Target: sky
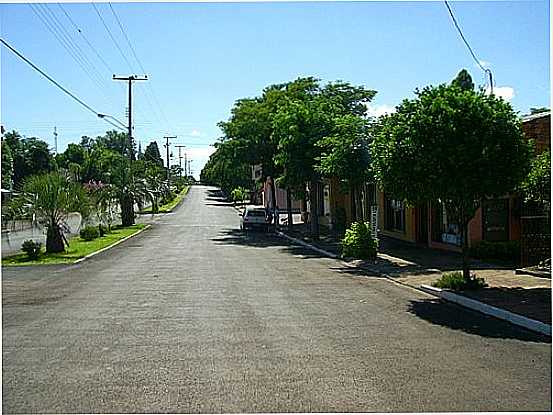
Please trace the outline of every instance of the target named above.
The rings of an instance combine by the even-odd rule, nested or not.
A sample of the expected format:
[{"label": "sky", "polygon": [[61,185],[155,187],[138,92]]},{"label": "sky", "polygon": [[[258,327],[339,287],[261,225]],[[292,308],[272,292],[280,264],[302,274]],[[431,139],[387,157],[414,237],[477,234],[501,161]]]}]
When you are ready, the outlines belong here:
[{"label": "sky", "polygon": [[[234,102],[241,98],[258,96],[267,85],[294,80],[301,76],[315,76],[323,82],[342,80],[379,91],[368,107],[371,115],[379,115],[390,111],[405,98],[412,98],[415,88],[449,82],[464,67],[471,73],[475,84],[486,86],[486,78],[459,37],[443,2],[299,2],[227,3],[115,3],[107,3],[91,3],[0,4],[0,34],[4,40],[97,112],[112,115],[126,124],[127,84],[112,80],[112,75],[148,74],[149,81],[135,83],[133,87],[134,138],[144,147],[155,139],[165,159],[164,136],[178,136],[171,140],[172,164],[178,164],[178,149],[173,145],[184,145],[196,178],[213,150],[212,144],[222,135],[217,123],[228,119]],[[493,71],[496,93],[507,99],[520,114],[528,113],[530,107],[550,106],[550,66],[549,1],[450,1],[451,8],[481,64]],[[5,129],[45,140],[54,148],[54,126],[58,133],[58,152],[63,151],[69,143],[78,143],[82,135],[99,136],[112,127],[78,104],[50,83],[2,45],[0,51],[0,120]]]}]

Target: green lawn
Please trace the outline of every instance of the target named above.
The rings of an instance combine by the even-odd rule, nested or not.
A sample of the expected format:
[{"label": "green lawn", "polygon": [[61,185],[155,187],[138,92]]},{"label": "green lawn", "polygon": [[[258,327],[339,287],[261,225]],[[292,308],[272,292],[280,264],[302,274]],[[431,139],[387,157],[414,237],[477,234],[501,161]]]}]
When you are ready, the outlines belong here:
[{"label": "green lawn", "polygon": [[[157,213],[167,213],[172,212],[172,211],[182,200],[187,193],[188,193],[190,186],[186,186],[172,201],[159,207],[159,212]],[[152,209],[153,208],[149,207],[139,212],[143,214],[146,213],[152,213]]]},{"label": "green lawn", "polygon": [[42,253],[38,260],[30,261],[25,253],[16,254],[2,259],[2,265],[12,266],[13,265],[31,265],[54,264],[63,264],[72,263],[79,259],[108,246],[116,242],[145,228],[146,224],[136,224],[129,227],[121,228],[112,228],[111,233],[91,241],[84,241],[78,236],[69,239],[69,245],[64,253],[46,254],[42,247]]}]

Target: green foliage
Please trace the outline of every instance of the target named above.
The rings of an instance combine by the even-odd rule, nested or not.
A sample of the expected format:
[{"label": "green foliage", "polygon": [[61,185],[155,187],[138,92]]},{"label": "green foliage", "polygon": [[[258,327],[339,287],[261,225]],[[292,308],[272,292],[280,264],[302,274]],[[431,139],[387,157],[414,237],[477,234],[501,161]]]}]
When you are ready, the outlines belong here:
[{"label": "green foliage", "polygon": [[20,195],[10,201],[11,208],[18,213],[20,217],[35,216],[39,222],[43,223],[47,228],[46,252],[59,252],[64,250],[64,234],[68,214],[74,212],[79,212],[83,217],[87,217],[89,213],[89,200],[81,184],[71,181],[68,177],[57,172],[53,172],[26,178]]},{"label": "green foliage", "polygon": [[13,165],[13,157],[12,152],[8,143],[4,139],[1,144],[1,187],[8,190],[12,189],[13,183],[14,166]]},{"label": "green foliage", "polygon": [[549,151],[544,151],[532,160],[529,174],[523,182],[521,188],[523,194],[526,200],[541,203],[549,206],[551,199],[551,157]]},{"label": "green foliage", "polygon": [[4,140],[10,149],[13,161],[13,184],[15,188],[19,188],[27,177],[38,174],[50,171],[54,166],[54,161],[46,142],[34,137],[28,138],[21,138],[20,134],[15,131],[5,133]]},{"label": "green foliage", "polygon": [[234,189],[233,189],[230,195],[231,195],[231,199],[235,202],[242,202],[248,198],[249,191],[246,188],[242,187],[238,187]]},{"label": "green foliage", "polygon": [[474,90],[474,84],[472,80],[472,78],[468,71],[466,69],[462,69],[458,74],[454,80],[452,81],[452,85],[454,85],[458,87],[463,90]]},{"label": "green foliage", "polygon": [[378,243],[371,233],[370,223],[366,222],[354,222],[346,231],[341,243],[342,253],[342,257],[350,257],[362,259],[376,259]]},{"label": "green foliage", "polygon": [[[397,112],[383,117],[375,129],[372,146],[373,170],[382,188],[395,198],[413,205],[430,201],[443,202],[449,217],[462,228],[465,236],[469,221],[474,215],[483,197],[504,195],[514,190],[528,172],[531,149],[531,145],[523,138],[520,121],[510,104],[493,95],[488,95],[482,90],[463,89],[455,85],[431,86],[415,91],[416,99],[404,100],[397,108]],[[463,240],[463,253],[468,249],[466,236]],[[468,275],[468,265],[464,264],[464,272]]]},{"label": "green foliage", "polygon": [[434,283],[432,285],[438,288],[456,290],[454,291],[473,290],[483,288],[487,286],[483,278],[479,278],[475,275],[471,275],[469,279],[465,279],[462,272],[458,271],[454,272],[444,273],[440,279]]},{"label": "green foliage", "polygon": [[86,241],[90,241],[100,237],[100,235],[99,228],[95,226],[86,226],[80,230],[79,234],[82,239]]},{"label": "green foliage", "polygon": [[32,240],[25,240],[22,245],[22,251],[25,252],[29,260],[35,260],[39,258],[41,250],[42,244],[41,242],[36,242]]},{"label": "green foliage", "polygon": [[489,241],[481,241],[470,247],[469,253],[471,257],[486,260],[497,260],[508,261],[514,263],[518,263],[520,259],[520,241],[491,242]]},{"label": "green foliage", "polygon": [[151,141],[147,146],[144,151],[143,158],[141,158],[145,161],[149,161],[161,167],[165,166],[164,165],[163,160],[160,153],[158,145],[156,141]]}]

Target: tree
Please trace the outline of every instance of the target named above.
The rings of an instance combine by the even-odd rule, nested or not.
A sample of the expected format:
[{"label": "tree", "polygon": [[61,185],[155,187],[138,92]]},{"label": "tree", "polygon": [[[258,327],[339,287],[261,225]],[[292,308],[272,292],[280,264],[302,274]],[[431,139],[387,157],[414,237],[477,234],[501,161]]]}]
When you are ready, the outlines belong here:
[{"label": "tree", "polygon": [[467,70],[466,69],[462,69],[458,74],[454,80],[452,81],[452,85],[458,86],[460,89],[465,90],[473,90],[474,88],[474,84],[471,76]]},{"label": "tree", "polygon": [[551,196],[551,157],[549,151],[544,151],[533,159],[531,162],[530,172],[522,184],[522,191],[526,200],[529,201],[537,202],[544,205],[548,212],[550,208]]},{"label": "tree", "polygon": [[13,185],[13,159],[12,152],[8,143],[4,140],[2,140],[1,147],[1,185],[2,189],[12,190]]},{"label": "tree", "polygon": [[144,153],[142,159],[146,161],[149,161],[158,165],[161,167],[165,166],[164,165],[163,160],[160,153],[157,142],[155,141],[151,141],[147,146],[144,151]]},{"label": "tree", "polygon": [[500,98],[487,94],[482,90],[464,89],[454,83],[450,85],[431,86],[415,91],[416,99],[404,100],[397,108],[397,112],[383,117],[375,130],[372,146],[374,172],[384,190],[395,197],[413,205],[424,202],[442,202],[449,217],[456,221],[462,231],[463,274],[466,279],[470,279],[468,259],[468,223],[474,216],[482,198],[503,195],[513,190],[525,176],[528,170],[531,145],[523,138],[520,121],[510,105]]},{"label": "tree", "polygon": [[129,141],[127,133],[111,130],[113,131],[107,131],[104,136],[100,136],[96,138],[96,145],[102,146],[108,149],[116,152],[128,158],[132,158],[135,152],[134,145],[131,148]]},{"label": "tree", "polygon": [[66,221],[70,212],[79,212],[85,218],[89,213],[89,202],[83,187],[66,176],[57,172],[48,173],[29,177],[24,182],[21,195],[15,198],[10,204],[22,215],[34,215],[38,221],[44,224],[47,230],[46,247],[46,252],[53,253],[64,251],[67,241],[64,235],[67,229]]},{"label": "tree", "polygon": [[18,132],[14,131],[5,134],[4,140],[10,148],[13,160],[13,185],[17,188],[21,186],[26,177],[50,171],[53,167],[53,158],[47,143],[35,137],[29,138],[22,138]]}]

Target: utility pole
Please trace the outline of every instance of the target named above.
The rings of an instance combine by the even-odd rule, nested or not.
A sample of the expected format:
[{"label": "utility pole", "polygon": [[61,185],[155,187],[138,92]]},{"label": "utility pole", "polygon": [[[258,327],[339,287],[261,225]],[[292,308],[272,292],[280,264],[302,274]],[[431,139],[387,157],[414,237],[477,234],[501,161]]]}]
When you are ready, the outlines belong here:
[{"label": "utility pole", "polygon": [[148,80],[147,74],[142,77],[136,75],[124,76],[119,76],[113,75],[113,80],[119,80],[128,81],[128,141],[130,156],[131,160],[135,160],[135,156],[133,148],[132,125],[132,81],[143,81]]},{"label": "utility pole", "polygon": [[167,180],[169,183],[170,177],[170,170],[169,172],[170,166],[170,146],[169,139],[175,139],[178,137],[174,136],[164,136],[163,138],[167,139],[166,140],[166,144],[163,145],[166,147],[167,169]]},{"label": "utility pole", "polygon": [[59,154],[58,153],[57,142],[58,135],[56,126],[55,125],[53,134],[54,136],[54,143],[55,155]]},{"label": "utility pole", "polygon": [[184,155],[185,161],[185,177],[188,177],[187,168],[188,163],[187,162],[187,155],[185,151]]},{"label": "utility pole", "polygon": [[[182,160],[181,149],[187,147],[184,145],[175,145],[179,150],[179,166],[181,170],[180,174],[182,178]],[[185,169],[186,167],[186,162],[185,164]],[[186,177],[186,174],[185,175]]]},{"label": "utility pole", "polygon": [[190,166],[192,161],[194,160],[188,160],[188,175],[191,175],[191,166]]}]

